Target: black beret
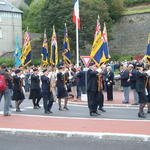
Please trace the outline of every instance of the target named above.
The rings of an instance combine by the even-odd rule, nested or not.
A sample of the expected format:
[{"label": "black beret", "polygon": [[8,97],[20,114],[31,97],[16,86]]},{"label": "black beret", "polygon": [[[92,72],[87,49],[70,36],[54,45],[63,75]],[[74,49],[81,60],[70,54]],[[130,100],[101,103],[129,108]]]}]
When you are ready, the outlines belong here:
[{"label": "black beret", "polygon": [[59,71],[60,70],[64,68],[61,66],[58,67]]},{"label": "black beret", "polygon": [[15,74],[17,74],[21,72],[21,70],[17,69],[16,71],[15,69]]},{"label": "black beret", "polygon": [[142,64],[136,64],[136,67],[143,67]]},{"label": "black beret", "polygon": [[45,69],[44,68],[43,73],[47,71],[47,69]]},{"label": "black beret", "polygon": [[38,71],[38,69],[37,68],[33,68],[33,71]]}]

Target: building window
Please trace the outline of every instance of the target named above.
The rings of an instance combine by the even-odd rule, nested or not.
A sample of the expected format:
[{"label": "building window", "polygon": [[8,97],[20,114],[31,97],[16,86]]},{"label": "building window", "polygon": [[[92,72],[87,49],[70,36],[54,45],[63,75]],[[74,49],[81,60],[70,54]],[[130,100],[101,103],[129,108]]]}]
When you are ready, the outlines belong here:
[{"label": "building window", "polygon": [[3,37],[2,33],[2,29],[0,27],[0,39],[4,38]]}]

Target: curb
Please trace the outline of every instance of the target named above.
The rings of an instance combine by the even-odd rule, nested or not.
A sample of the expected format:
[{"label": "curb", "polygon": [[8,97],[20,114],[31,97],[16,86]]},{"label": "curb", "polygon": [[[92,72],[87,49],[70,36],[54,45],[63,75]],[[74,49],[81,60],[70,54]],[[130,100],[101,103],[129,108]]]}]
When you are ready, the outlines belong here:
[{"label": "curb", "polygon": [[69,138],[73,137],[92,138],[107,140],[116,140],[131,141],[135,141],[150,142],[150,135],[133,134],[128,134],[112,133],[103,133],[87,132],[74,132],[60,131],[56,131],[40,130],[35,130],[21,129],[5,128],[0,128],[0,134],[5,134],[22,135],[27,135],[42,136],[46,136],[61,137],[65,137]]},{"label": "curb", "polygon": [[[119,107],[132,108],[139,108],[139,105],[125,104],[105,104],[104,102],[104,108],[105,106],[108,107]],[[84,106],[88,106],[88,104],[86,103],[74,102],[70,102],[69,100],[68,104],[75,105]]]}]

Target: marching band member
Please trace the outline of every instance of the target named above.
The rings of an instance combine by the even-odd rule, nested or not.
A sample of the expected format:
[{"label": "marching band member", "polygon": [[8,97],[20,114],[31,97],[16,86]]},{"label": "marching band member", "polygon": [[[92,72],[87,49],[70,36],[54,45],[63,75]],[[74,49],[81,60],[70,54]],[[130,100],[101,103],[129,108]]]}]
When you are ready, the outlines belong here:
[{"label": "marching band member", "polygon": [[21,112],[20,108],[20,104],[22,103],[25,98],[23,91],[23,81],[20,76],[21,76],[21,70],[17,69],[15,72],[15,74],[17,75],[13,76],[13,85],[14,83],[13,88],[13,93],[12,100],[15,100],[16,106],[16,112]]},{"label": "marching band member", "polygon": [[53,99],[52,88],[52,82],[49,78],[48,75],[49,73],[47,69],[44,69],[43,72],[44,75],[41,76],[42,85],[42,89],[43,103],[45,115],[46,114],[52,113],[51,109],[54,101]]},{"label": "marching band member", "polygon": [[39,101],[40,103],[41,95],[40,81],[39,74],[38,76],[39,70],[35,68],[33,70],[33,74],[31,76],[31,83],[30,92],[29,99],[32,99],[33,104],[33,108],[36,109],[40,108]]},{"label": "marching band member", "polygon": [[64,109],[69,110],[67,106],[68,100],[68,95],[66,85],[66,83],[63,72],[63,68],[61,67],[59,67],[59,72],[57,74],[57,84],[56,82],[57,90],[57,95],[59,106],[59,110],[62,111],[61,100],[63,97],[65,99],[64,104]]}]

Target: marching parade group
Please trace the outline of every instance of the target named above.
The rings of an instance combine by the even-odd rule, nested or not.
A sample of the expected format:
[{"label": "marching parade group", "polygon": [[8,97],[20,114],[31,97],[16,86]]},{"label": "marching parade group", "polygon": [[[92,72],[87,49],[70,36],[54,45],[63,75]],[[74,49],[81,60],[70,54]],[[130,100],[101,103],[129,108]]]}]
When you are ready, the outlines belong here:
[{"label": "marching parade group", "polygon": [[[84,68],[71,65],[69,66],[65,66],[61,65],[56,68],[50,67],[34,67],[34,66],[26,68],[7,68],[6,64],[2,64],[0,67],[0,102],[4,95],[4,116],[11,116],[11,111],[12,101],[15,101],[16,112],[21,112],[20,106],[25,99],[32,99],[33,109],[37,109],[41,108],[40,103],[41,99],[43,99],[43,106],[45,114],[51,114],[52,110],[53,102],[57,101],[59,111],[65,110],[69,110],[68,105],[68,100],[70,96],[74,100],[81,100],[81,94],[87,94],[87,99],[89,111],[89,116],[96,116],[100,115],[99,110],[105,112],[104,108],[103,110],[104,98],[103,91],[105,90],[107,93],[107,100],[112,102],[114,98],[113,93],[113,87],[117,80],[121,80],[121,87],[123,88],[124,98],[121,103],[129,103],[129,93],[131,89],[134,91],[134,104],[139,106],[138,118],[139,117],[145,118],[146,116],[143,108],[147,105],[147,113],[150,113],[150,65],[142,63],[136,62],[137,63],[129,62],[125,62],[114,64],[115,63],[105,64],[99,69],[94,62],[91,62],[89,66],[88,70],[84,70]],[[118,76],[114,75],[114,71],[116,68],[120,70]],[[29,92],[29,97],[24,93]],[[5,81],[1,81],[4,76]],[[2,87],[5,83],[7,87]],[[62,107],[62,100],[63,99],[64,104]]]}]

